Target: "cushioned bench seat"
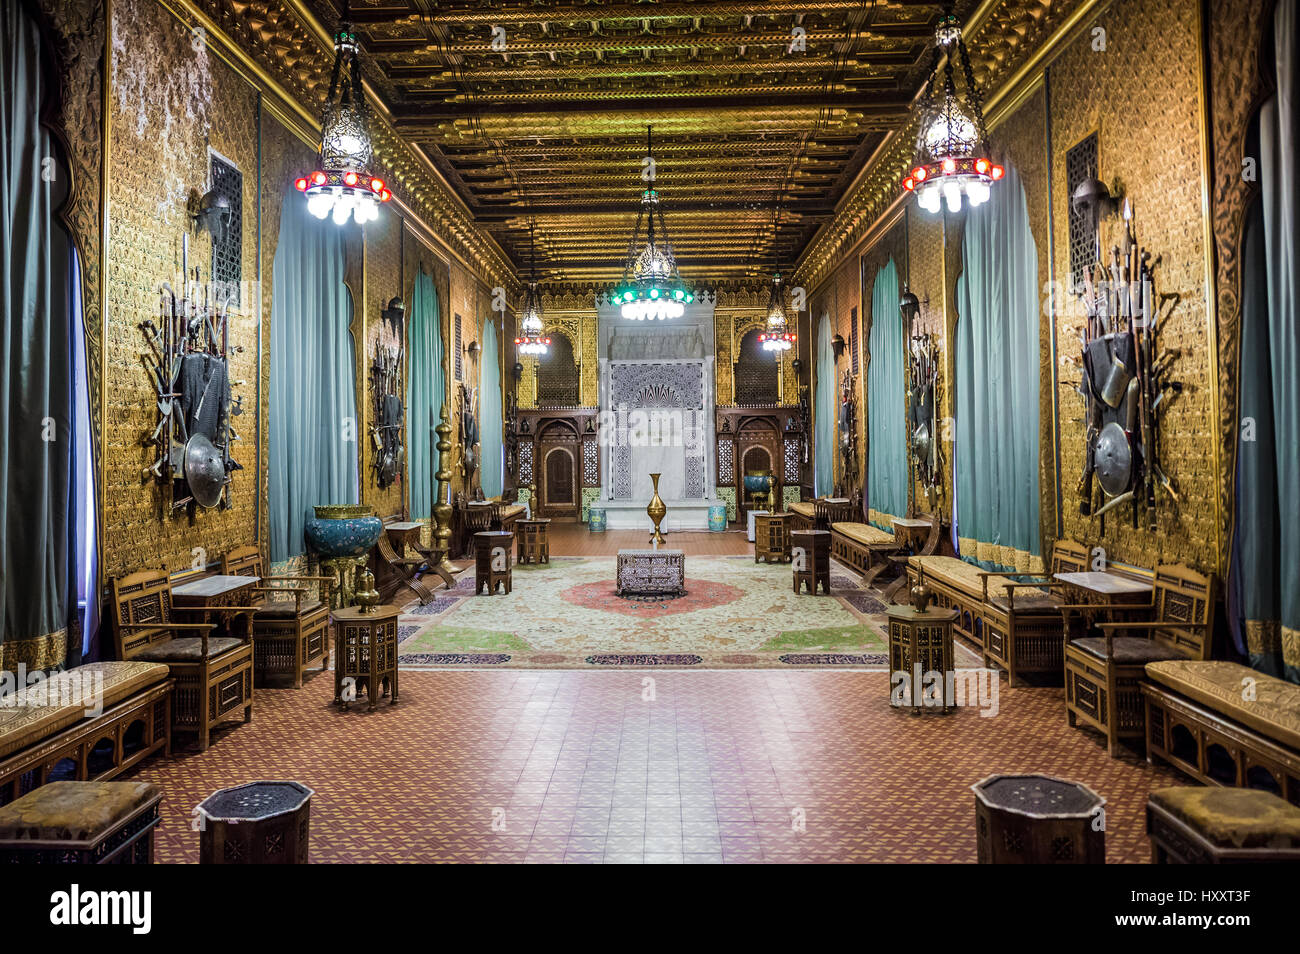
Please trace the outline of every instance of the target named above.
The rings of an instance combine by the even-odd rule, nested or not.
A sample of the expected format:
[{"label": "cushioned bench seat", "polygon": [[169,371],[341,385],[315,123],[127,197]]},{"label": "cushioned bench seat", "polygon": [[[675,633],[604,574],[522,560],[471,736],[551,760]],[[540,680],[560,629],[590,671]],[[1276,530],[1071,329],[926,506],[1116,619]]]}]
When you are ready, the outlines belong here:
[{"label": "cushioned bench seat", "polygon": [[503,522],[512,521],[523,517],[527,509],[523,504],[510,504],[502,507],[501,512],[501,518]]},{"label": "cushioned bench seat", "polygon": [[882,530],[869,524],[850,522],[837,522],[832,524],[831,528],[833,532],[838,532],[853,541],[866,546],[885,546],[892,547],[897,545],[896,538],[892,532]]},{"label": "cushioned bench seat", "polygon": [[[49,705],[0,705],[0,805],[43,783],[60,762],[71,760],[78,780],[111,778],[159,750],[170,750],[169,701],[174,682],[167,665],[140,661],[108,661],[88,664],[54,676],[43,686]],[[89,753],[104,741],[111,742],[107,766],[98,762],[93,765]],[[99,699],[85,700],[84,692],[102,692],[102,712],[88,715],[86,710]],[[139,722],[144,728],[129,747],[126,743],[129,728]]]},{"label": "cushioned bench seat", "polygon": [[815,509],[814,504],[810,501],[792,502],[788,508],[790,512],[806,518],[811,521],[815,515]]},{"label": "cushioned bench seat", "polygon": [[135,693],[167,678],[169,671],[167,665],[132,661],[91,663],[70,671],[60,673],[49,679],[43,689],[50,700],[73,699],[71,703],[40,706],[21,706],[16,704],[0,705],[0,758],[17,752],[86,718],[87,700],[76,692],[94,691],[97,684],[85,680],[102,678],[103,706],[107,709]]},{"label": "cushioned bench seat", "polygon": [[1300,806],[1300,686],[1233,662],[1187,659],[1146,663],[1140,691],[1145,704],[1145,733],[1148,758],[1159,757],[1206,784],[1275,790],[1289,803]]},{"label": "cushioned bench seat", "polygon": [[[927,581],[938,582],[962,593],[982,604],[984,597],[984,585],[980,567],[957,558],[944,556],[913,556],[909,558],[909,565],[923,571]],[[988,595],[990,599],[1007,596],[1006,578],[990,577],[988,581]],[[1015,602],[1019,609],[1019,598]]]},{"label": "cushioned bench seat", "polygon": [[1300,751],[1300,686],[1233,662],[1180,660],[1149,663],[1145,668],[1148,678],[1176,692],[1254,730],[1286,747]]},{"label": "cushioned bench seat", "polygon": [[[194,662],[201,659],[203,650],[201,637],[183,637],[171,639],[167,642],[138,653],[134,659],[160,663],[167,662]],[[244,644],[243,640],[235,637],[210,637],[208,641],[207,659],[213,659]]]}]

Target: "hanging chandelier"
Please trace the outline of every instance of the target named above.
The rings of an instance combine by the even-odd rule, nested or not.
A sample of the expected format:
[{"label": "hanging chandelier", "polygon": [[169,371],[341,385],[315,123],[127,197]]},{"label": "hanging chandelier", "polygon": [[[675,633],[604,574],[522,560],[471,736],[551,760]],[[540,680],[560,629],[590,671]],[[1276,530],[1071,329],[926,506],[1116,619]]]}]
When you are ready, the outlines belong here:
[{"label": "hanging chandelier", "polygon": [[[976,207],[989,199],[991,184],[1002,178],[1006,170],[991,161],[981,100],[959,24],[952,12],[951,3],[946,5],[935,32],[935,48],[921,106],[921,122],[916,144],[914,167],[902,182],[905,190],[916,193],[919,206],[929,213],[937,213],[943,203],[953,213],[960,211],[964,201],[971,207]],[[958,97],[953,75],[954,63],[960,54],[965,82],[965,97]],[[943,97],[937,100],[939,80],[939,60],[943,58]]]},{"label": "hanging chandelier", "polygon": [[796,335],[790,332],[785,307],[781,273],[778,271],[774,273],[769,296],[765,329],[759,336],[761,347],[779,358],[782,353],[791,349],[796,339]]},{"label": "hanging chandelier", "polygon": [[[622,317],[637,320],[658,320],[679,318],[684,314],[685,304],[693,302],[693,294],[681,279],[663,219],[660,199],[655,186],[655,168],[652,151],[652,128],[647,127],[648,164],[647,188],[642,192],[640,212],[630,243],[621,282],[614,288],[614,300],[620,303]],[[643,219],[646,223],[646,245],[638,251],[637,243]],[[659,237],[655,235],[657,221]]]},{"label": "hanging chandelier", "polygon": [[320,220],[329,217],[340,227],[353,217],[359,225],[377,219],[379,206],[391,200],[392,194],[382,179],[371,175],[368,171],[373,155],[359,65],[359,41],[349,21],[345,2],[344,17],[334,35],[335,55],[328,98],[322,116],[321,142],[316,171],[295,181],[295,188],[307,196],[309,212]]},{"label": "hanging chandelier", "polygon": [[515,339],[518,354],[540,356],[546,354],[551,341],[549,337],[543,337],[544,325],[541,302],[541,297],[536,280],[534,226],[530,221],[530,280],[525,296],[519,324],[521,336]]}]

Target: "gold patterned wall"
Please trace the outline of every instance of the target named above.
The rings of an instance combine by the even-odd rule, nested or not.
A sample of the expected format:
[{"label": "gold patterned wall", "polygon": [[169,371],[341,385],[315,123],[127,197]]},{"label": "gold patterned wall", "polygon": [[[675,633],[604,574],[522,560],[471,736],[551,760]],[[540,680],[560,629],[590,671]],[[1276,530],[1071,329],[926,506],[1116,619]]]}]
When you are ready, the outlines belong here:
[{"label": "gold patterned wall", "polygon": [[[734,368],[744,336],[752,329],[765,327],[770,285],[729,285],[717,288],[714,315],[715,375],[716,404],[722,406],[735,404]],[[783,404],[798,404],[798,381],[792,366],[796,351],[792,349],[781,354],[778,372],[778,387]]]},{"label": "gold patterned wall", "polygon": [[259,468],[251,438],[236,443],[232,454],[243,469],[233,473],[232,508],[171,516],[159,482],[142,476],[155,454],[144,442],[156,423],[155,394],[139,356],[146,346],[138,322],[158,314],[160,282],[168,280],[178,288],[184,235],[189,235],[189,262],[208,281],[211,269],[211,240],[191,229],[185,205],[193,189],[204,193],[208,179],[209,146],[234,163],[243,174],[243,304],[230,319],[231,341],[245,349],[231,359],[231,378],[248,382],[235,390],[251,408],[255,401],[257,310],[252,291],[256,274],[257,104],[255,91],[153,0],[118,0],[113,5],[108,201],[112,220],[107,260],[107,303],[105,351],[104,575],[111,576],[150,566],[179,570],[255,540]]},{"label": "gold patterned wall", "polygon": [[[1066,535],[1106,549],[1109,559],[1148,567],[1160,561],[1185,562],[1213,570],[1219,558],[1216,513],[1217,450],[1211,416],[1215,383],[1208,375],[1216,341],[1208,332],[1205,290],[1207,281],[1203,218],[1203,154],[1200,142],[1200,30],[1198,6],[1188,0],[1123,0],[1108,7],[1092,23],[1106,31],[1106,51],[1096,52],[1089,31],[1068,47],[1050,68],[1055,275],[1068,275],[1067,197],[1064,173],[1066,151],[1094,129],[1098,134],[1099,177],[1113,187],[1116,183],[1133,204],[1138,242],[1162,258],[1155,275],[1156,294],[1177,296],[1161,310],[1169,316],[1159,328],[1159,347],[1178,350],[1170,376],[1184,382],[1184,392],[1167,403],[1159,425],[1160,462],[1182,498],[1176,506],[1166,494],[1158,495],[1158,530],[1132,529],[1124,513],[1108,513],[1103,536],[1097,519],[1080,516],[1076,491],[1083,463],[1082,401],[1075,392],[1079,371],[1062,369],[1059,381],[1062,517]],[[1055,324],[1062,353],[1075,349],[1081,318],[1059,313]],[[1101,247],[1107,251],[1118,241],[1119,219],[1104,222]]]},{"label": "gold patterned wall", "polygon": [[[598,324],[594,288],[539,285],[544,321],[544,334],[549,336],[564,335],[570,343],[579,374],[579,404],[584,407],[595,407],[598,403],[598,363],[599,357]],[[518,384],[517,397],[519,407],[525,409],[537,408],[537,382],[538,360],[535,356],[517,356],[523,368]],[[514,345],[511,337],[507,357],[507,368],[512,367],[515,359]]]}]

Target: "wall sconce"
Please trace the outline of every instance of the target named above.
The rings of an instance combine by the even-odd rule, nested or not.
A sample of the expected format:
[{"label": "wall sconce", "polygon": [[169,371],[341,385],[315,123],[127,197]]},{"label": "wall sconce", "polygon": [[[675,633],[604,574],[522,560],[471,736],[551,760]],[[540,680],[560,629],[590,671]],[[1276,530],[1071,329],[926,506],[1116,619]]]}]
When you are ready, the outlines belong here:
[{"label": "wall sconce", "polygon": [[837,362],[846,348],[845,339],[840,335],[836,333],[831,340],[831,345],[833,352],[834,358]]},{"label": "wall sconce", "polygon": [[523,364],[516,362],[513,367],[513,374],[516,381],[521,380],[524,369]]}]

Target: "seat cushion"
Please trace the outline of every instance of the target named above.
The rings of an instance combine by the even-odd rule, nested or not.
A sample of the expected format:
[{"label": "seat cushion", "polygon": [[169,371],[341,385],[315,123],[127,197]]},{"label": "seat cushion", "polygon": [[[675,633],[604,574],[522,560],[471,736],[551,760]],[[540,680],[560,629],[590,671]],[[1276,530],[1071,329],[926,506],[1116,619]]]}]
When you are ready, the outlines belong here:
[{"label": "seat cushion", "polygon": [[1300,849],[1300,809],[1269,792],[1244,788],[1209,786],[1181,786],[1153,790],[1148,798],[1151,803],[1159,806],[1196,831],[1215,846],[1226,848]]},{"label": "seat cushion", "polygon": [[140,782],[55,781],[37,788],[0,809],[0,842],[47,841],[92,842],[114,829],[139,809],[160,797],[162,791],[156,784]]},{"label": "seat cushion", "polygon": [[[1004,589],[1005,596],[990,597],[989,603],[1004,613],[1013,610],[1017,613],[1060,613],[1061,600],[1052,594],[1036,589],[1017,588],[1013,591]],[[1011,596],[1014,592],[1014,604]]]},{"label": "seat cushion", "polygon": [[[1173,662],[1156,662],[1146,667],[1147,677],[1294,750],[1300,750],[1300,685],[1296,685],[1236,663],[1221,661],[1180,660]],[[1248,685],[1253,688],[1253,700],[1243,699],[1243,688]]]},{"label": "seat cushion", "polygon": [[[1114,662],[1123,665],[1135,665],[1164,660],[1175,660],[1183,658],[1181,653],[1151,639],[1128,636],[1114,636],[1112,645]],[[1104,637],[1092,636],[1072,640],[1071,645],[1083,650],[1098,659],[1106,659]]]},{"label": "seat cushion", "polygon": [[[980,567],[955,557],[918,555],[909,559],[909,565],[922,569],[927,579],[937,581],[962,592],[976,601],[982,601],[984,591]],[[1007,577],[988,577],[988,593],[990,599],[1006,595],[1005,583],[1009,581]]]},{"label": "seat cushion", "polygon": [[522,517],[526,511],[526,507],[520,504],[504,505],[501,510],[501,520],[507,520]]},{"label": "seat cushion", "polygon": [[33,700],[6,697],[7,705],[0,703],[0,757],[19,751],[87,718],[87,696],[102,691],[104,709],[109,708],[135,693],[167,678],[170,673],[166,665],[137,660],[90,663],[55,675],[38,686],[29,687],[28,693],[42,692],[35,705],[16,704]]},{"label": "seat cushion", "polygon": [[[196,662],[202,660],[202,643],[200,637],[183,637],[160,644],[138,655],[136,659],[157,662],[174,662],[179,663]],[[209,641],[208,660],[245,644],[241,639],[233,637],[211,637]]]},{"label": "seat cushion", "polygon": [[831,530],[856,543],[867,546],[897,546],[897,542],[894,534],[868,524],[853,522],[836,522],[831,524]]},{"label": "seat cushion", "polygon": [[307,616],[319,611],[323,605],[320,600],[310,599],[304,599],[301,605],[301,609],[297,609],[294,600],[275,600],[265,603],[255,614],[255,618],[270,618],[279,619],[292,618],[297,615]]},{"label": "seat cushion", "polygon": [[815,518],[815,508],[812,502],[805,501],[791,502],[788,508],[789,511],[811,519]]}]

